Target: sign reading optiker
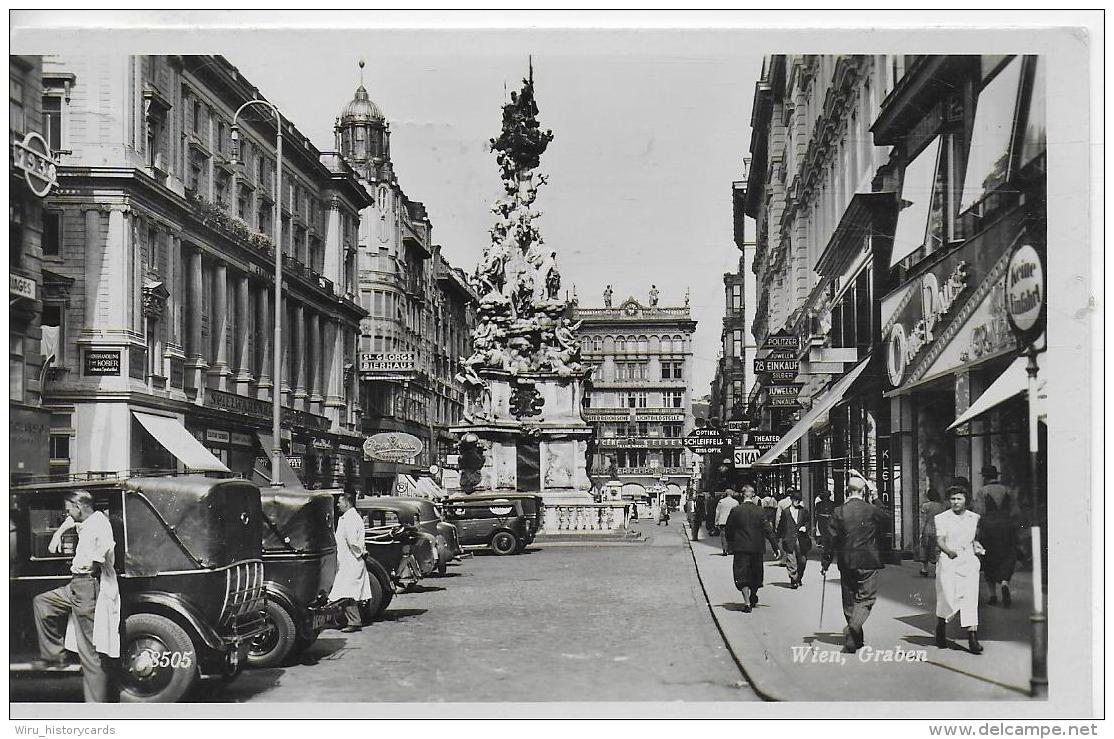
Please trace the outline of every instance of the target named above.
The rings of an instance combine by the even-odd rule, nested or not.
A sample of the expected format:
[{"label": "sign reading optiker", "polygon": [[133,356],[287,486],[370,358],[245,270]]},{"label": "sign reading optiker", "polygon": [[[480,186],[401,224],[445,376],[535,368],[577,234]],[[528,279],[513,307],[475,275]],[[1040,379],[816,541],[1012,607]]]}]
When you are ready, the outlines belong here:
[{"label": "sign reading optiker", "polygon": [[387,353],[359,353],[359,372],[369,374],[395,372],[411,372],[415,370],[416,362],[416,354],[412,352],[391,352]]}]

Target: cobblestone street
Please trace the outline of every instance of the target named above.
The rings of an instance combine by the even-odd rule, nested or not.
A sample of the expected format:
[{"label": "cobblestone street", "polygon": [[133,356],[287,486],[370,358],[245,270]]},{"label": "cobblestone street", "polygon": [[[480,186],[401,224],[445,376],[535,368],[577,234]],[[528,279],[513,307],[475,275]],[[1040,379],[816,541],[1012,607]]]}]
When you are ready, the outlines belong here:
[{"label": "cobblestone street", "polygon": [[[450,568],[447,578],[426,578],[416,592],[398,594],[382,620],[353,635],[329,631],[294,666],[245,672],[232,683],[205,685],[192,700],[231,702],[733,701],[757,699],[741,675],[712,620],[677,521],[666,529],[647,522],[638,524],[651,540],[645,544],[598,546],[532,546],[524,556],[499,557],[481,554]],[[81,701],[80,681],[71,677],[11,683],[13,700]]]}]

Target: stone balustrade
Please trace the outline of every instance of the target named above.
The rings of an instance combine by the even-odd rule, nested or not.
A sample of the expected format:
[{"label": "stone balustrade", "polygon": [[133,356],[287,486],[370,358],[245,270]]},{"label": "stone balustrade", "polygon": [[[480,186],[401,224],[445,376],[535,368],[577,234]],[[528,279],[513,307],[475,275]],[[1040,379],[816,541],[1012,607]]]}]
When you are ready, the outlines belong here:
[{"label": "stone balustrade", "polygon": [[612,533],[625,529],[629,522],[629,503],[586,503],[546,504],[544,512],[543,533],[556,534],[581,533],[586,535]]}]

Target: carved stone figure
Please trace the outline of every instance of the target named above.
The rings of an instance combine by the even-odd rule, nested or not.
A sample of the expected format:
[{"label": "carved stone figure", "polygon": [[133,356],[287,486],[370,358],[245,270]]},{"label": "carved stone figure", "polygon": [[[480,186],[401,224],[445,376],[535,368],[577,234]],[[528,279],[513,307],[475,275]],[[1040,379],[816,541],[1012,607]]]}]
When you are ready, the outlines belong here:
[{"label": "carved stone figure", "polygon": [[656,307],[658,304],[659,296],[659,292],[656,287],[656,285],[652,285],[649,294],[649,307]]},{"label": "carved stone figure", "polygon": [[605,289],[603,295],[604,307],[608,308],[612,308],[613,292],[612,288],[609,283]]},{"label": "carved stone figure", "polygon": [[545,283],[548,300],[557,300],[560,288],[561,280],[556,264],[556,252],[551,252],[548,269],[545,275]]}]

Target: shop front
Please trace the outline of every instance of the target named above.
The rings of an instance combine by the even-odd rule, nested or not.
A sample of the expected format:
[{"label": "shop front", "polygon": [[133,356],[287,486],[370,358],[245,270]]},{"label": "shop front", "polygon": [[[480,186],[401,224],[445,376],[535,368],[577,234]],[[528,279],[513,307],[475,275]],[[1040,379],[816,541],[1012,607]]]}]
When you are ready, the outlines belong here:
[{"label": "shop front", "polygon": [[[1016,342],[1008,324],[1005,305],[1006,270],[1013,244],[1040,236],[1027,230],[1024,211],[1019,207],[885,298],[882,303],[886,390],[892,427],[889,473],[899,506],[916,512],[932,493],[943,499],[947,488],[958,483],[976,494],[985,482],[983,472],[994,467],[1003,483],[1021,504],[1024,518],[1030,518],[1041,505],[1029,474],[1027,409],[1021,386],[992,405],[980,398],[1003,379],[1018,360]],[[906,515],[900,535],[910,542],[917,540],[925,523],[919,515]],[[975,404],[986,406],[974,414],[967,414]]]}]

